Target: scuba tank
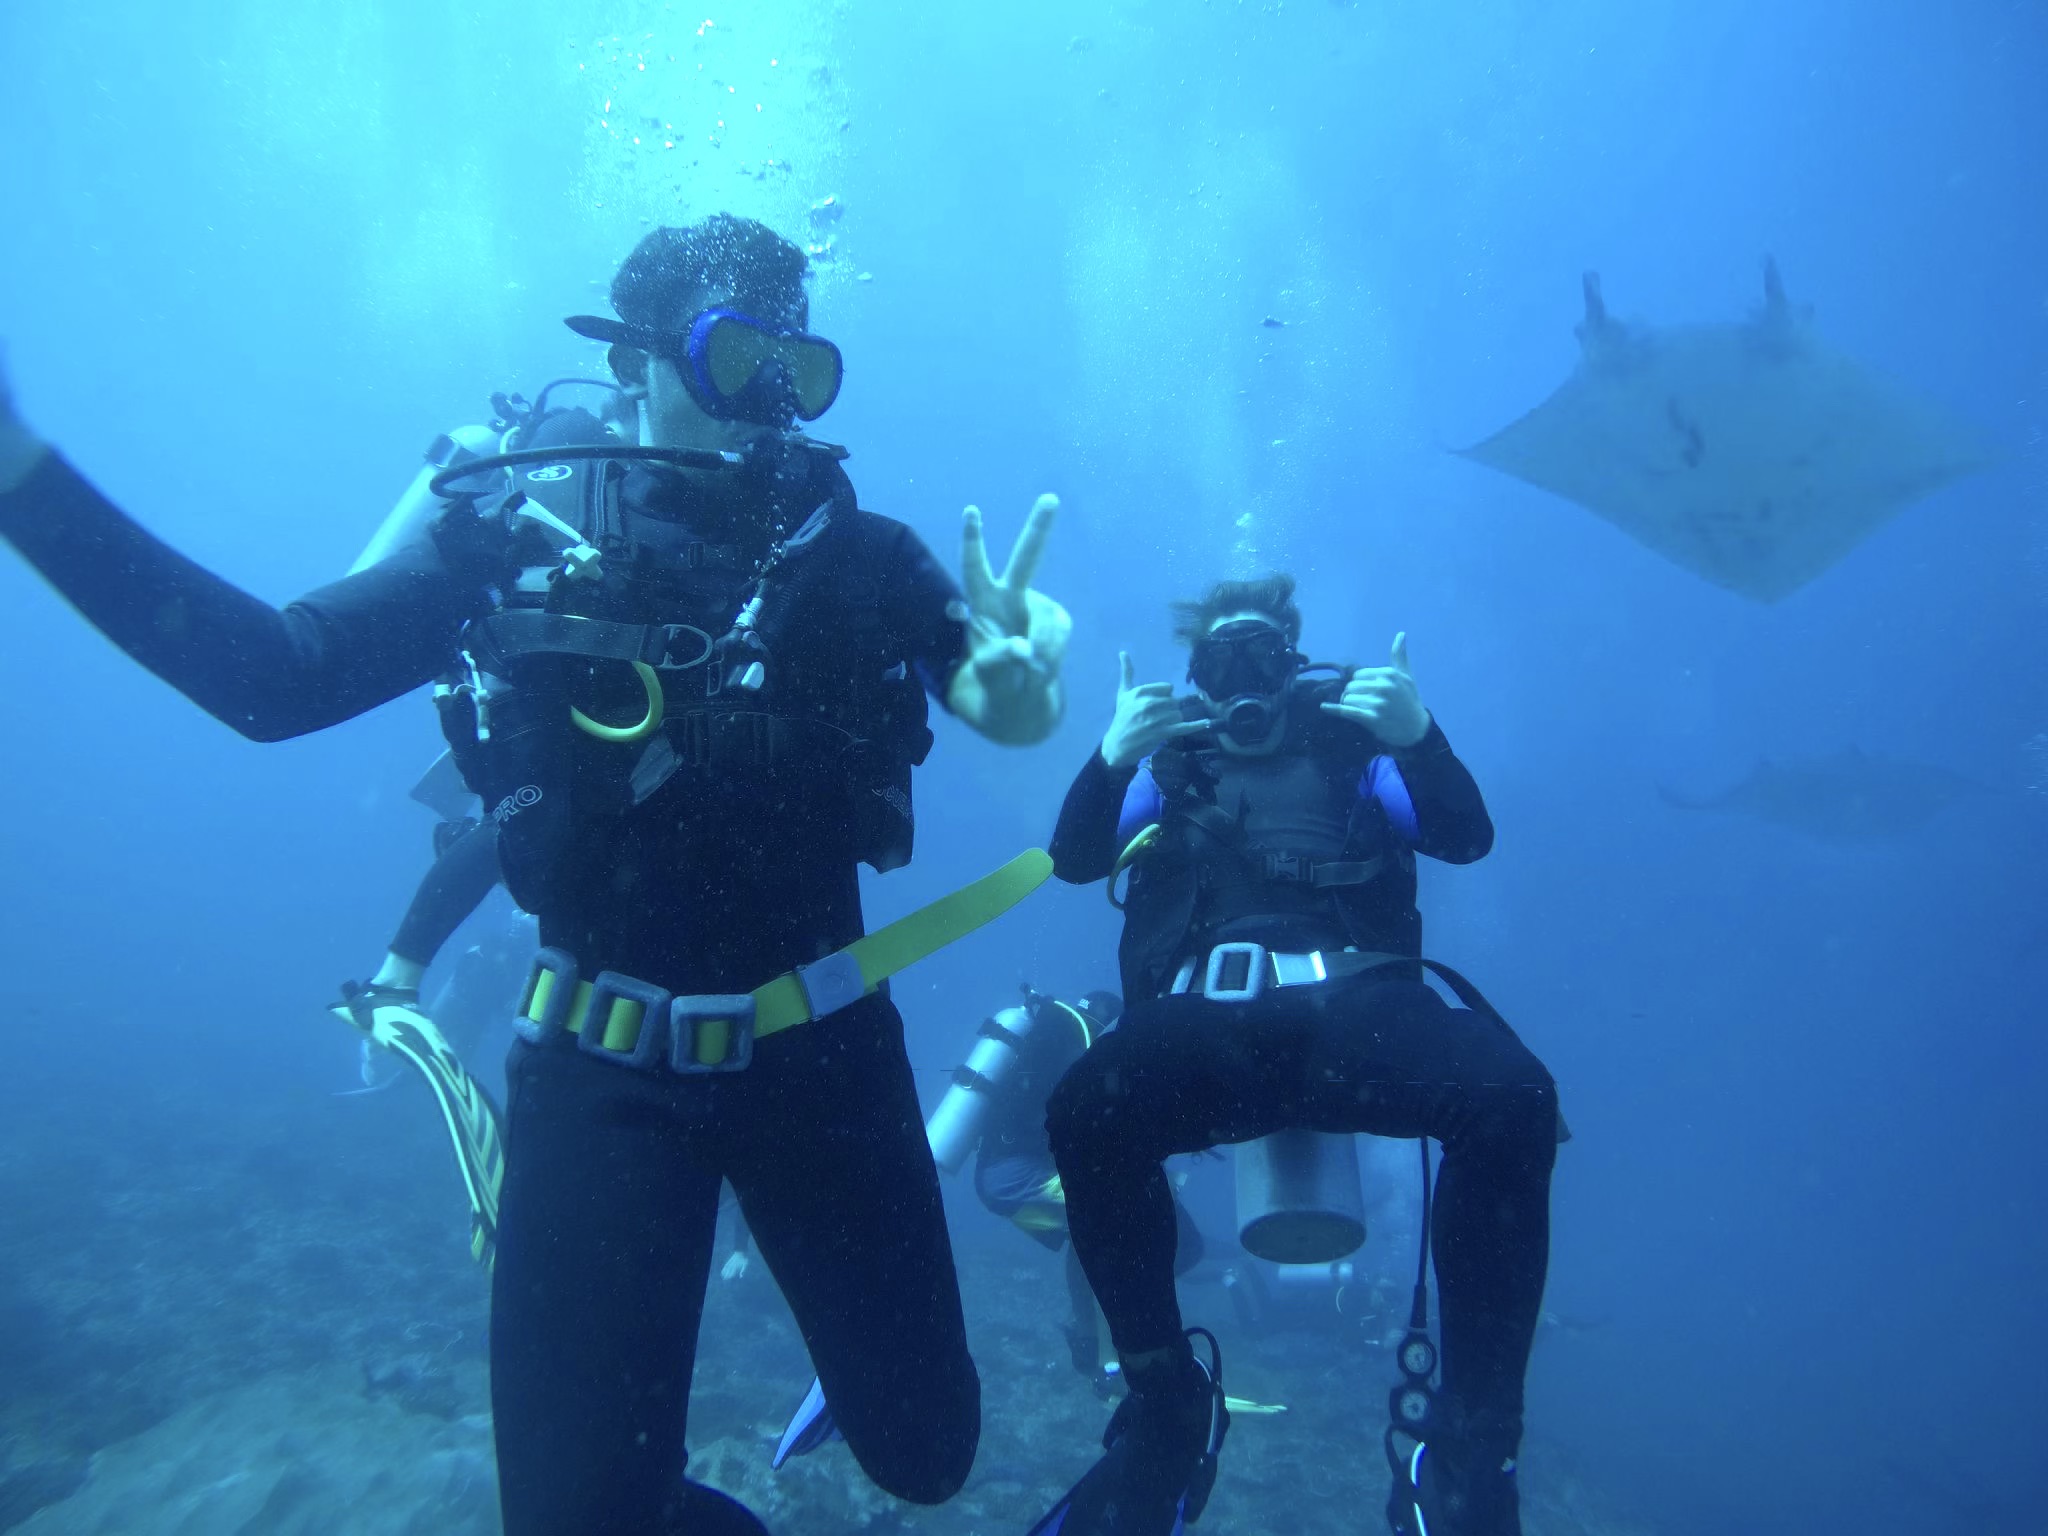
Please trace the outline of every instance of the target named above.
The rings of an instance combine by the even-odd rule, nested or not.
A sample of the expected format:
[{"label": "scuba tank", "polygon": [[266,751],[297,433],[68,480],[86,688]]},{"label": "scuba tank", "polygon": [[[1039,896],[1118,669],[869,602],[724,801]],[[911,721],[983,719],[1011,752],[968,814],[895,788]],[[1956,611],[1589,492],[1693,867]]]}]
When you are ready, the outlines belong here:
[{"label": "scuba tank", "polygon": [[1284,1266],[1326,1266],[1357,1250],[1365,1240],[1367,1224],[1353,1135],[1289,1129],[1240,1144],[1234,1150],[1240,1245],[1249,1253]]},{"label": "scuba tank", "polygon": [[405,544],[423,535],[444,510],[446,502],[430,490],[430,481],[439,473],[489,454],[535,445],[546,427],[556,442],[602,442],[608,434],[600,418],[577,407],[550,407],[551,393],[564,387],[585,386],[619,394],[617,387],[599,379],[563,378],[547,382],[531,405],[520,395],[495,392],[491,398],[493,414],[488,426],[466,426],[438,436],[423,454],[426,466],[393,508],[347,571],[351,575],[385,559]]},{"label": "scuba tank", "polygon": [[1027,994],[1026,1003],[1005,1009],[981,1023],[976,1043],[966,1062],[954,1070],[952,1085],[926,1124],[927,1137],[935,1163],[945,1174],[957,1174],[978,1145],[993,1095],[1017,1064],[1022,1044],[1036,1025],[1039,1011]]}]

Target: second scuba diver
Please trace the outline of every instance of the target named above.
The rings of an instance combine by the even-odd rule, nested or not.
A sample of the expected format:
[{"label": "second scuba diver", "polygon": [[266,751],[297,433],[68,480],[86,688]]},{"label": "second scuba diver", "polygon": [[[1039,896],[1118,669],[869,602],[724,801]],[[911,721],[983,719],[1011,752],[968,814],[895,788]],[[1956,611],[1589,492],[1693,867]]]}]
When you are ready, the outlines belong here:
[{"label": "second scuba diver", "polygon": [[[1422,959],[1415,855],[1467,864],[1488,852],[1494,832],[1475,783],[1419,698],[1400,636],[1390,663],[1318,681],[1297,648],[1301,622],[1290,577],[1224,584],[1175,610],[1197,698],[1178,700],[1167,683],[1136,685],[1128,655],[1112,724],[1067,793],[1052,846],[1058,876],[1080,884],[1131,871],[1120,960],[1127,1010],[1120,1024],[1069,1070],[1051,1098],[1049,1126],[1074,1244],[1106,1317],[1130,1392],[1109,1424],[1103,1458],[1035,1530],[1065,1536],[1169,1536],[1206,1501],[1227,1421],[1215,1355],[1205,1367],[1184,1332],[1173,1280],[1174,1217],[1164,1158],[1291,1129],[1437,1139],[1443,1149],[1433,1242],[1443,1321],[1442,1388],[1430,1393],[1433,1354],[1411,1368],[1403,1440],[1387,1439],[1397,1475],[1389,1520],[1407,1536],[1514,1536],[1520,1530],[1514,1468],[1522,1427],[1523,1381],[1547,1271],[1549,1187],[1560,1125],[1551,1075],[1464,980]],[[1422,980],[1428,964],[1468,1006],[1452,1010]]]},{"label": "second scuba diver", "polygon": [[842,375],[837,347],[808,331],[804,253],[762,225],[722,215],[644,238],[611,285],[617,319],[577,317],[637,401],[642,447],[540,452],[441,484],[452,505],[423,538],[281,610],[249,596],[149,536],[26,427],[0,374],[0,532],[106,636],[224,723],[259,741],[303,735],[353,717],[448,673],[443,728],[495,824],[507,889],[539,921],[544,945],[507,1070],[509,1134],[492,1295],[491,1378],[502,1508],[509,1536],[764,1530],[738,1502],[686,1478],[685,1415],[723,1175],[733,1184],[760,1251],[784,1291],[857,1460],[881,1488],[915,1502],[942,1502],[964,1483],[979,1435],[979,1397],[939,1195],[896,1011],[879,978],[1012,901],[1039,876],[1019,860],[931,917],[863,937],[856,864],[894,868],[910,855],[910,769],[927,751],[926,691],[979,733],[1012,745],[1041,741],[1059,720],[1067,615],[1030,586],[1056,502],[1041,498],[1002,578],[988,568],[976,512],[966,514],[964,593],[905,526],[859,509],[837,453],[796,431],[831,405]]}]

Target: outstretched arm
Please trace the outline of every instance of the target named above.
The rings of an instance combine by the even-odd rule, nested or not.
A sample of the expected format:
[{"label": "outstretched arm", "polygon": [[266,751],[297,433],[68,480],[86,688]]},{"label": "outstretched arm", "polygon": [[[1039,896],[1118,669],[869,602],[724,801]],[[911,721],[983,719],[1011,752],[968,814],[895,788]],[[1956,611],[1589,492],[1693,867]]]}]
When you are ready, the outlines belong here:
[{"label": "outstretched arm", "polygon": [[426,682],[446,664],[463,620],[486,610],[491,561],[486,541],[466,552],[452,539],[419,541],[379,565],[321,589],[280,611],[231,585],[145,532],[28,430],[14,409],[4,369],[0,367],[0,534],[114,644],[230,727],[255,740],[275,740],[300,735],[352,717]]}]

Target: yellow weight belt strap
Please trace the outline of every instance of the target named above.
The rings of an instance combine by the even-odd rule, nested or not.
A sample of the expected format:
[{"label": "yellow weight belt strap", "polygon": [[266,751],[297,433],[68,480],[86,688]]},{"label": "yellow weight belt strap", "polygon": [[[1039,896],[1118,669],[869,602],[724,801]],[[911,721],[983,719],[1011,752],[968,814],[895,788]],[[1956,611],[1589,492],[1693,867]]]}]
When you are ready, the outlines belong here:
[{"label": "yellow weight belt strap", "polygon": [[[1039,887],[1052,873],[1052,860],[1044,850],[1030,848],[995,871],[855,941],[817,963],[781,974],[733,1002],[752,1007],[751,1038],[757,1040],[825,1015],[876,991],[882,982],[1002,915]],[[627,988],[608,997],[600,1044],[608,1055],[635,1053],[650,1004],[666,994],[648,984],[621,977],[613,985]],[[735,1020],[716,1016],[695,1017],[691,1056],[702,1067],[728,1062]],[[529,985],[521,1018],[537,1026],[546,1019],[559,977],[541,965]],[[593,980],[578,979],[561,1024],[570,1034],[583,1034],[597,989]]]},{"label": "yellow weight belt strap", "polygon": [[472,1211],[472,1254],[488,1268],[492,1265],[500,1195],[505,1167],[503,1132],[496,1108],[482,1086],[466,1073],[455,1050],[426,1015],[401,1004],[343,1001],[329,1010],[413,1067],[431,1088],[448,1132]]},{"label": "yellow weight belt strap", "polygon": [[[883,981],[1003,915],[1039,887],[1052,873],[1052,860],[1044,850],[1030,848],[995,871],[851,943],[838,953],[858,962],[864,996],[876,990]],[[754,990],[755,1012],[754,1034],[757,1039],[813,1019],[809,997],[797,973],[792,970]]]}]

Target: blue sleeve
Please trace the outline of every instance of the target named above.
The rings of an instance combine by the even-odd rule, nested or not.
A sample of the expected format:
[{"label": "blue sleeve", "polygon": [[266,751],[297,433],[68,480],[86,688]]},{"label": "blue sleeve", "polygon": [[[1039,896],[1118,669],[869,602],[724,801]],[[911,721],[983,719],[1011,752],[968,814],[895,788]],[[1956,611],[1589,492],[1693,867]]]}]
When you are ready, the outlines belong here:
[{"label": "blue sleeve", "polygon": [[1421,834],[1417,814],[1405,780],[1396,762],[1388,755],[1374,757],[1361,777],[1359,792],[1361,798],[1377,801],[1397,835],[1413,850],[1421,843]]},{"label": "blue sleeve", "polygon": [[1151,773],[1149,756],[1139,764],[1135,775],[1124,793],[1117,829],[1119,844],[1125,844],[1146,826],[1159,820],[1163,809],[1163,795]]},{"label": "blue sleeve", "polygon": [[1485,855],[1493,844],[1494,830],[1476,783],[1451,748],[1439,725],[1433,719],[1424,740],[1401,753],[1398,763],[1392,753],[1374,757],[1362,777],[1358,792],[1381,805],[1393,830],[1415,853],[1452,863],[1469,863]]}]

